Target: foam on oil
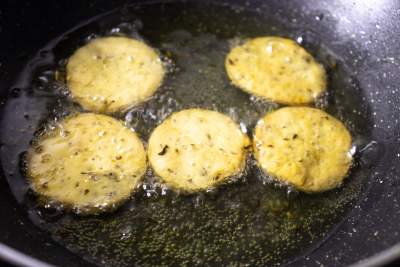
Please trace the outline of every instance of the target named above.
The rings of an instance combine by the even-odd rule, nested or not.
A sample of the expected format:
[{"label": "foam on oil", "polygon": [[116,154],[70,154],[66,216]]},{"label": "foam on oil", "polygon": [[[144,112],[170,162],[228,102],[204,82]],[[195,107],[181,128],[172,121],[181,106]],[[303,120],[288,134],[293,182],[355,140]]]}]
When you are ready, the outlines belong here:
[{"label": "foam on oil", "polygon": [[[368,167],[380,145],[370,142],[368,133],[371,126],[368,107],[362,103],[362,93],[351,76],[351,70],[322,44],[314,42],[309,30],[299,34],[297,25],[282,24],[278,18],[265,18],[252,11],[213,6],[199,8],[198,4],[169,4],[146,5],[142,7],[127,7],[99,18],[66,34],[48,45],[30,61],[10,95],[3,118],[4,136],[1,157],[11,187],[18,200],[25,206],[32,220],[65,247],[100,266],[238,266],[242,265],[255,266],[276,265],[291,261],[319,245],[346,216],[359,197],[370,172]],[[21,157],[39,128],[54,127],[56,121],[69,114],[83,110],[71,101],[65,82],[65,67],[68,57],[80,46],[96,37],[120,35],[144,40],[159,51],[168,70],[164,84],[150,100],[124,113],[112,115],[125,121],[126,126],[134,129],[145,143],[154,128],[173,112],[186,108],[199,107],[219,111],[230,116],[251,136],[255,122],[266,113],[279,107],[251,96],[232,86],[225,73],[224,60],[231,47],[247,38],[266,35],[278,35],[295,39],[309,50],[327,69],[329,76],[329,93],[316,104],[344,122],[353,135],[355,157],[360,158],[342,187],[322,194],[308,195],[276,183],[257,168],[253,158],[249,157],[246,171],[232,182],[202,193],[188,194],[173,191],[159,181],[150,170],[132,198],[117,211],[99,216],[82,217],[67,213],[59,206],[52,203],[40,205],[28,186],[21,170]]]}]

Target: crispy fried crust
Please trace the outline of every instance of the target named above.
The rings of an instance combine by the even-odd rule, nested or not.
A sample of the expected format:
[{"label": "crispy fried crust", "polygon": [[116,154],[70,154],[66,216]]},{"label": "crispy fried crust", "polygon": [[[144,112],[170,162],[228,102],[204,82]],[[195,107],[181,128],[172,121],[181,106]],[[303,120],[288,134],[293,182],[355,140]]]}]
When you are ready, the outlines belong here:
[{"label": "crispy fried crust", "polygon": [[310,192],[319,192],[329,190],[334,188],[341,184],[349,169],[351,164],[352,158],[350,154],[351,144],[351,135],[342,123],[333,117],[322,111],[317,109],[305,107],[286,107],[270,113],[260,120],[255,129],[254,139],[253,143],[255,156],[259,164],[264,171],[277,179],[288,183],[303,191]]},{"label": "crispy fried crust", "polygon": [[56,128],[39,136],[27,153],[27,173],[33,189],[48,200],[55,200],[84,214],[98,213],[113,207],[129,197],[146,171],[146,154],[142,143],[135,133],[123,126],[121,122],[107,116],[87,113],[66,117]]},{"label": "crispy fried crust", "polygon": [[165,72],[161,60],[157,54],[153,49],[142,42],[136,40],[123,37],[107,37],[97,39],[78,49],[70,58],[67,65],[67,82],[73,99],[83,106],[84,109],[92,111],[110,113],[127,109],[142,102],[155,93],[156,89],[161,85]]},{"label": "crispy fried crust", "polygon": [[223,181],[230,177],[243,171],[245,165],[246,153],[246,149],[249,145],[249,141],[246,135],[242,133],[238,125],[231,119],[227,116],[214,111],[198,109],[189,109],[175,113],[167,119],[155,129],[150,138],[148,152],[150,162],[154,170],[165,182],[173,187],[189,191],[205,189]]},{"label": "crispy fried crust", "polygon": [[278,37],[263,37],[250,40],[244,44],[236,47],[232,49],[226,58],[225,66],[227,73],[233,84],[247,92],[273,102],[290,105],[306,104],[314,102],[317,97],[326,90],[326,76],[324,68],[304,49],[292,40]]}]

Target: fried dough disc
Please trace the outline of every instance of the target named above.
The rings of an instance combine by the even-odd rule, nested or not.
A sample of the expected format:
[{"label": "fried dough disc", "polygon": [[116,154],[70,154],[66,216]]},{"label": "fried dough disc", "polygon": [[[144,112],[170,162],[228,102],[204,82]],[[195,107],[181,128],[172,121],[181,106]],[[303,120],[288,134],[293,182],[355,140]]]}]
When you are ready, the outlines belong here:
[{"label": "fried dough disc", "polygon": [[149,160],[155,172],[168,184],[174,187],[189,191],[204,189],[221,182],[232,176],[240,173],[244,169],[246,157],[246,149],[249,145],[249,140],[245,134],[243,134],[239,127],[232,119],[225,115],[214,111],[198,109],[188,109],[173,114],[154,130],[150,138],[148,150]]},{"label": "fried dough disc", "polygon": [[54,129],[39,136],[27,153],[27,173],[33,189],[48,200],[55,200],[83,214],[99,213],[114,207],[129,197],[146,171],[146,154],[142,143],[135,133],[123,126],[122,123],[108,116],[84,113],[67,117]]},{"label": "fried dough disc", "polygon": [[255,156],[262,169],[267,173],[281,181],[287,182],[300,190],[308,192],[320,192],[332,189],[340,185],[349,170],[352,160],[350,153],[351,145],[351,135],[342,123],[328,114],[320,110],[306,107],[286,107],[268,114],[258,122],[255,131],[253,144]]},{"label": "fried dough disc", "polygon": [[322,93],[326,90],[326,76],[324,68],[303,48],[292,40],[279,37],[260,37],[248,41],[244,44],[236,47],[232,49],[226,58],[225,66],[227,73],[233,84],[247,92],[268,100],[282,104],[295,105],[312,103]]},{"label": "fried dough disc", "polygon": [[153,49],[142,42],[136,40],[123,37],[107,37],[97,39],[78,49],[70,58],[67,65],[67,83],[72,96],[84,109],[99,112],[104,112],[109,113],[124,110],[146,100],[149,97],[154,94],[157,89],[161,84],[164,76],[164,69],[161,60],[157,54]]}]

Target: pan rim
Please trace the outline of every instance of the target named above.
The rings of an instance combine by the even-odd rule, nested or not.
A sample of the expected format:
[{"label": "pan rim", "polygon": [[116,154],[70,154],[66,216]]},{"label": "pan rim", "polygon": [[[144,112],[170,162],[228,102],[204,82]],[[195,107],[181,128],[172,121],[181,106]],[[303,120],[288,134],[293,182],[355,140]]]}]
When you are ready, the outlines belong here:
[{"label": "pan rim", "polygon": [[[400,258],[400,243],[390,246],[363,259],[360,259],[347,266],[354,267],[369,267],[382,266]],[[33,266],[44,267],[55,266],[48,263],[37,258],[30,256],[26,253],[21,252],[11,247],[4,243],[0,242],[0,259],[4,260],[12,264],[16,264],[16,266]],[[149,4],[155,2],[160,2],[160,0],[151,0],[141,4]],[[97,15],[100,17],[109,13],[113,12],[115,10],[113,10]],[[71,29],[66,32],[73,31],[73,29]],[[0,177],[0,179],[5,179],[5,177]],[[96,19],[96,15],[93,19]],[[169,0],[172,2],[174,0]],[[90,20],[86,22],[89,23]]]},{"label": "pan rim", "polygon": [[30,256],[6,245],[4,243],[0,243],[0,258],[3,260],[7,261],[8,263],[23,267],[50,267],[54,266],[36,258]]},{"label": "pan rim", "polygon": [[[19,251],[5,244],[0,242],[0,259],[4,260],[9,263],[21,267],[55,267],[56,265],[51,264],[31,256],[25,253]],[[394,245],[373,255],[366,258],[360,260],[348,266],[350,267],[379,267],[392,262],[400,257],[400,242]]]}]

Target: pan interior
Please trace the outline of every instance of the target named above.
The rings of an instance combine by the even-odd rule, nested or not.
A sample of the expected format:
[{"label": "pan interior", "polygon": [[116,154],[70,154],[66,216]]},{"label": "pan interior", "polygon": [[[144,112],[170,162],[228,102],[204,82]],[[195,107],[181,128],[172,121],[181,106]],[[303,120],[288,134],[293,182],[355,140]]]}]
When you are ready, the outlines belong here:
[{"label": "pan interior", "polygon": [[3,116],[1,160],[12,190],[21,204],[25,206],[32,221],[71,251],[100,266],[238,266],[242,264],[253,266],[275,265],[290,262],[316,248],[327,238],[358,202],[369,174],[368,161],[358,154],[356,163],[342,187],[322,194],[304,194],[275,183],[257,169],[252,158],[248,158],[248,168],[245,174],[236,178],[234,182],[206,192],[188,195],[170,190],[159,183],[150,170],[133,198],[115,212],[98,216],[78,216],[63,212],[57,204],[40,205],[34,194],[30,191],[23,173],[23,155],[37,130],[69,114],[82,111],[79,106],[70,102],[64,79],[55,80],[54,76],[64,77],[66,60],[79,47],[94,38],[102,36],[127,36],[141,39],[158,49],[168,69],[168,74],[161,88],[149,101],[122,114],[113,115],[125,121],[128,127],[133,127],[145,142],[156,125],[173,112],[190,107],[198,107],[216,110],[229,115],[248,130],[250,135],[256,121],[266,113],[280,106],[256,99],[232,86],[225,73],[224,59],[230,48],[253,36],[276,35],[292,38],[308,49],[327,69],[329,77],[329,95],[316,104],[344,122],[352,134],[356,150],[374,147],[369,135],[371,124],[368,106],[364,104],[362,92],[351,74],[351,68],[329,49],[329,44],[315,41],[315,33],[296,24],[270,14],[260,13],[255,10],[215,5],[190,3],[182,4],[169,3],[125,7],[89,21],[51,42],[29,61],[10,93]]}]

